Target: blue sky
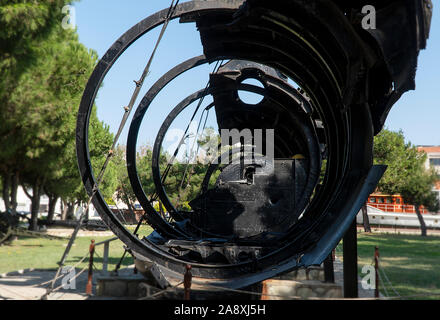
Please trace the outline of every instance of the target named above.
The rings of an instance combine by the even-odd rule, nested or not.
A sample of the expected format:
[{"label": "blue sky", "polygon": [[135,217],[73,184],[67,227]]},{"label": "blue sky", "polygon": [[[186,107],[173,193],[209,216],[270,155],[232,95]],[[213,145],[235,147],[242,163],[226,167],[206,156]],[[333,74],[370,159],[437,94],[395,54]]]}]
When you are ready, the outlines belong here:
[{"label": "blue sky", "polygon": [[[416,82],[417,89],[405,94],[399,102],[393,107],[386,124],[389,129],[394,130],[402,129],[407,139],[417,145],[440,145],[440,24],[440,5],[434,2],[434,14],[428,48],[420,53]],[[107,50],[125,31],[144,18],[168,6],[171,1],[165,0],[132,0],[128,1],[106,0],[83,0],[74,4],[76,15],[76,22],[80,39],[87,47],[96,50],[100,58]],[[122,107],[127,105],[133,90],[133,80],[138,79],[147,61],[160,30],[155,30],[127,51],[107,77],[97,99],[99,117],[111,126],[111,131],[116,132],[123,113]],[[163,74],[177,64],[202,53],[202,48],[194,24],[179,25],[176,21],[171,23],[162,42],[141,95]],[[152,143],[160,125],[171,108],[188,95],[206,86],[207,76],[214,66],[205,66],[187,74],[161,93],[151,108],[151,112],[147,116],[149,121],[144,121],[139,138],[140,144]],[[182,128],[184,121],[191,115],[189,111],[176,121],[176,126]],[[125,144],[128,130],[126,127],[119,143]],[[215,119],[210,115],[208,122],[213,124]]]}]

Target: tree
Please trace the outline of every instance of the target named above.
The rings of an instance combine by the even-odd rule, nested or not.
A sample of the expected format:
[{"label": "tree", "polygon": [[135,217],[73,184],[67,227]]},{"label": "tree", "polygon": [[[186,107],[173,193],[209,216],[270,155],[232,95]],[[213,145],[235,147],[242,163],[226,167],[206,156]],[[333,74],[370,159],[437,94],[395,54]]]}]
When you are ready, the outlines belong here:
[{"label": "tree", "polygon": [[136,197],[130,183],[126,166],[126,154],[124,146],[118,146],[116,150],[114,155],[113,162],[116,168],[117,174],[117,183],[118,183],[116,191],[116,198],[126,204],[130,212],[134,215],[134,204],[136,201]]},{"label": "tree", "polygon": [[395,132],[385,129],[384,129],[374,138],[374,164],[384,164],[388,166],[384,175],[380,181],[379,180],[378,189],[383,193],[392,195],[395,194],[399,194],[402,189],[406,179],[407,179],[409,170],[418,165],[417,156],[417,152],[411,151],[412,146],[405,143],[405,139],[402,131]]},{"label": "tree", "polygon": [[[88,200],[78,171],[75,148],[75,135],[77,110],[85,86],[97,60],[97,55],[83,46],[74,31],[62,29],[61,22],[64,17],[61,8],[72,1],[60,0],[40,1],[18,0],[3,0],[0,5],[0,98],[0,174],[3,187],[2,192],[6,207],[15,210],[17,205],[16,196],[18,185],[22,184],[32,201],[32,222],[29,228],[36,229],[40,197],[45,192],[49,197],[49,220],[53,219],[55,204],[61,198],[65,209],[63,217],[72,216],[74,206]],[[109,127],[98,119],[95,106],[90,118],[89,139],[90,155],[93,169],[96,173],[101,169],[113,140]],[[116,189],[116,167],[110,162],[100,189],[105,197],[111,197]]]},{"label": "tree", "polygon": [[[54,205],[59,198],[63,198],[66,207],[72,212],[74,205],[87,198],[78,172],[75,147],[76,113],[85,86],[97,60],[96,53],[87,49],[79,41],[75,31],[61,29],[61,24],[50,20],[40,23],[51,30],[46,32],[39,29],[46,37],[37,36],[38,42],[31,40],[26,43],[27,56],[33,63],[26,63],[24,55],[14,56],[15,64],[11,64],[6,74],[10,74],[11,82],[15,85],[8,87],[7,94],[0,93],[1,108],[0,113],[1,129],[0,142],[3,147],[0,151],[0,173],[4,185],[3,196],[7,207],[16,208],[16,190],[20,182],[26,190],[33,190],[27,194],[32,200],[32,218],[31,229],[36,229],[40,197],[44,192],[50,197],[49,218],[53,218]],[[92,162],[97,169],[103,162],[113,139],[108,127],[97,119],[96,107],[91,117],[90,144]],[[19,17],[24,5],[32,13],[33,8],[17,1],[9,1],[10,5],[2,5],[0,21],[13,19],[15,11]],[[61,14],[61,8],[41,5],[37,8],[45,8],[47,14],[54,19],[62,18],[57,14],[51,15],[48,10],[57,9]],[[103,184],[103,189],[110,188],[115,185],[107,179]],[[52,4],[58,3],[64,5],[67,1],[51,1]],[[8,38],[2,42],[13,41]],[[24,67],[17,71],[19,65]]]},{"label": "tree", "polygon": [[69,2],[65,0],[42,1],[12,0],[3,0],[0,5],[0,124],[0,144],[3,148],[0,152],[0,173],[3,185],[3,190],[2,194],[7,208],[15,212],[17,204],[16,198],[19,181],[20,166],[18,165],[19,155],[15,154],[13,150],[5,150],[6,146],[11,146],[9,142],[14,142],[13,136],[20,132],[23,127],[14,125],[8,121],[11,116],[11,107],[8,103],[11,94],[17,86],[17,82],[21,79],[23,73],[36,63],[37,50],[41,41],[47,38],[62,19],[61,8]]},{"label": "tree", "polygon": [[425,206],[432,210],[437,211],[438,202],[436,199],[436,194],[432,191],[434,183],[438,178],[436,174],[432,171],[427,171],[425,168],[426,154],[418,152],[417,148],[410,143],[405,143],[405,139],[402,131],[394,132],[387,130],[383,130],[380,134],[376,136],[374,146],[374,162],[377,164],[386,164],[388,168],[378,185],[378,190],[383,193],[392,195],[395,194],[401,194],[405,202],[415,205],[416,213],[420,222],[422,235],[426,237],[426,226],[423,217],[420,213],[420,206]]},{"label": "tree", "polygon": [[44,191],[44,187],[50,179],[60,180],[63,175],[63,162],[67,151],[74,140],[75,116],[84,87],[93,69],[97,59],[96,54],[79,43],[77,35],[73,31],[64,30],[60,27],[45,40],[40,43],[39,48],[34,50],[38,55],[36,64],[28,68],[17,82],[17,86],[13,89],[6,104],[8,111],[8,117],[5,121],[9,127],[15,128],[15,134],[7,136],[6,157],[9,153],[14,161],[19,178],[25,189],[32,189],[32,194],[28,194],[32,201],[31,212],[32,216],[30,229],[36,230],[40,198]]},{"label": "tree", "polygon": [[432,170],[427,171],[422,165],[414,169],[400,192],[405,202],[413,204],[415,206],[415,210],[421,226],[421,236],[427,236],[427,228],[420,210],[420,206],[425,206],[430,212],[437,212],[440,208],[436,193],[432,191],[434,183],[438,180],[436,173]]},{"label": "tree", "polygon": [[[86,192],[79,173],[76,155],[75,136],[75,128],[73,128],[71,133],[69,146],[65,151],[65,155],[58,158],[59,166],[62,167],[63,173],[59,179],[52,179],[48,181],[47,191],[58,196],[62,200],[63,207],[62,220],[73,219],[73,211],[76,205],[87,203],[89,198]],[[98,119],[96,111],[96,107],[94,107],[91,114],[89,132],[89,153],[93,171],[97,176],[108,154],[110,148],[113,142],[114,137],[110,130],[108,125]],[[104,176],[103,182],[100,186],[100,191],[105,198],[111,198],[117,187],[116,168],[113,162],[110,162]],[[76,118],[76,111],[74,114]]]},{"label": "tree", "polygon": [[39,55],[34,50],[38,48],[38,44],[48,36],[56,26],[60,25],[63,18],[62,8],[71,1],[62,0],[40,1],[18,0],[2,0],[0,4],[0,73],[2,76],[0,79],[0,103],[6,99],[10,88],[15,87],[16,82],[31,64],[35,63],[35,57]]}]

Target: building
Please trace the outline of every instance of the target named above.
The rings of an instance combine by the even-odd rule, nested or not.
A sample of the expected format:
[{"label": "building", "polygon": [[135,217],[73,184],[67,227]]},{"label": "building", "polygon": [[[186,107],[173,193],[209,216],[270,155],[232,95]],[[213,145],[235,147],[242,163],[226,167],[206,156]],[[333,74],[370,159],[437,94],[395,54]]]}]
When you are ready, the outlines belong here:
[{"label": "building", "polygon": [[[25,214],[31,212],[31,206],[32,202],[26,195],[22,187],[23,186],[19,186],[17,190],[17,212]],[[40,205],[39,214],[43,215],[43,216],[47,215],[48,210],[49,206],[49,199],[46,195],[42,195],[40,199]],[[5,208],[3,199],[0,196],[0,212],[4,212]],[[59,200],[55,207],[55,213],[61,213],[60,201]],[[29,193],[32,193],[32,190],[28,190]]]},{"label": "building", "polygon": [[426,169],[433,168],[440,174],[440,146],[419,146],[418,149],[419,152],[425,152],[427,155],[426,165],[425,163]]},{"label": "building", "polygon": [[[427,155],[427,159],[425,165],[426,169],[433,168],[440,176],[440,146],[419,146],[418,149],[419,152],[425,152]],[[433,191],[437,192],[439,201],[440,201],[440,181],[439,179],[434,187]]]}]

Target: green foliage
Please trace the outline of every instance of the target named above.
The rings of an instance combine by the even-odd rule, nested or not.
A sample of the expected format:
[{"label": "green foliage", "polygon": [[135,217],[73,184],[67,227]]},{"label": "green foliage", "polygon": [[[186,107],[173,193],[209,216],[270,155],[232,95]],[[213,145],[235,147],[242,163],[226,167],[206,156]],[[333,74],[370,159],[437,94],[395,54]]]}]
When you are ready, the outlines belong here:
[{"label": "green foliage", "polygon": [[375,164],[384,164],[388,166],[387,170],[378,185],[379,190],[387,194],[398,194],[404,185],[409,173],[413,167],[418,165],[417,153],[412,149],[411,145],[405,143],[403,132],[393,132],[388,130],[384,130],[376,136],[374,142],[374,160]]},{"label": "green foliage", "polygon": [[[87,197],[78,171],[75,144],[76,116],[84,88],[97,61],[97,54],[80,43],[77,34],[70,30],[63,30],[61,24],[63,16],[61,8],[70,1],[54,0],[50,1],[2,1],[0,5],[0,68],[2,76],[0,80],[0,144],[4,147],[0,148],[0,175],[6,175],[14,172],[19,175],[21,183],[33,187],[38,185],[38,189],[55,198],[62,197],[66,202],[86,201]],[[89,144],[93,170],[99,171],[113,141],[113,136],[106,125],[98,119],[95,107],[90,117]],[[108,169],[101,190],[105,197],[111,197],[116,186],[115,167],[111,165]]]},{"label": "green foliage", "polygon": [[116,173],[116,180],[117,184],[116,191],[116,197],[123,202],[128,206],[132,206],[136,200],[136,198],[130,184],[126,167],[126,162],[125,158],[126,158],[125,148],[121,146],[118,146],[114,154],[112,161],[115,167]]},{"label": "green foliage", "polygon": [[408,203],[410,203],[416,206],[425,206],[429,211],[434,212],[438,212],[440,208],[436,193],[432,191],[432,187],[437,179],[436,174],[430,171],[423,170],[419,169],[414,171],[405,185],[401,192],[403,199]]},{"label": "green foliage", "polygon": [[386,164],[388,168],[384,176],[378,184],[378,190],[386,194],[401,194],[405,202],[418,206],[424,205],[434,212],[438,211],[438,202],[435,194],[432,190],[435,182],[438,178],[435,172],[425,170],[426,154],[418,152],[417,148],[409,143],[405,143],[405,139],[402,131],[394,132],[387,130],[383,130],[380,134],[375,137],[374,146],[374,160],[375,164]]},{"label": "green foliage", "polygon": [[0,73],[2,76],[0,79],[0,102],[5,101],[10,88],[13,88],[18,80],[28,67],[34,63],[38,52],[36,52],[42,40],[46,39],[56,26],[60,26],[63,17],[62,10],[63,6],[71,2],[66,0],[2,0],[0,4]]},{"label": "green foliage", "polygon": [[180,203],[179,208],[181,210],[186,211],[190,211],[193,209],[190,206],[188,201],[183,201],[185,202]]},{"label": "green foliage", "polygon": [[[168,197],[173,205],[182,210],[191,210],[188,202],[197,197],[200,193],[202,183],[209,166],[201,163],[187,165],[187,163],[183,162],[175,161],[171,167],[170,171],[163,184]],[[117,198],[121,200],[128,205],[133,205],[136,200],[136,197],[131,187],[127,172],[125,156],[125,147],[121,146],[116,150],[113,162],[116,167],[118,184],[117,189]],[[139,180],[147,197],[150,199],[156,190],[153,179],[152,170],[152,160],[153,154],[151,146],[142,146],[137,154],[136,164],[138,173]],[[161,174],[163,174],[168,164],[169,159],[166,154],[162,152],[160,156],[159,163]],[[211,177],[209,186],[212,187],[221,171],[216,171]],[[154,207],[159,212],[159,205],[157,202]],[[184,175],[186,179],[182,182]]]},{"label": "green foliage", "polygon": [[69,168],[69,164],[76,164],[74,148],[74,143],[76,120],[76,112],[82,95],[82,91],[95,64],[97,59],[96,53],[90,51],[78,42],[77,35],[70,31],[65,31],[60,28],[54,32],[35,50],[38,52],[37,63],[28,68],[12,91],[3,111],[0,116],[5,125],[2,130],[8,130],[2,136],[1,141],[3,145],[8,146],[0,153],[0,159],[11,166],[15,165],[20,169],[22,181],[32,184],[37,180],[43,185],[50,180],[61,181],[67,174],[70,178],[77,169]]}]

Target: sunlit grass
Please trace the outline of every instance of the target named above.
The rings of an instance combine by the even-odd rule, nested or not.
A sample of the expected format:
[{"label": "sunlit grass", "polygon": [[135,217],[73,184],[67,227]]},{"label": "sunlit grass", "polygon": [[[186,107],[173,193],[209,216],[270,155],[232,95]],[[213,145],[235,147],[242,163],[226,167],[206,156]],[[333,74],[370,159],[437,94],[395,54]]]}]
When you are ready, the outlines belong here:
[{"label": "sunlit grass", "polygon": [[[20,237],[19,239],[7,245],[0,246],[0,273],[5,273],[25,269],[42,269],[49,270],[56,269],[67,246],[68,240],[52,240],[40,238]],[[77,237],[65,263],[66,266],[72,266],[88,253],[92,238],[98,243],[115,237],[113,236],[108,236],[104,237]],[[119,240],[115,240],[110,243],[109,252],[109,270],[112,271],[124,253],[124,244]],[[102,261],[104,246],[96,246],[94,261],[95,267],[102,270]],[[150,226],[142,226],[139,233],[141,238],[150,234],[152,230]],[[133,264],[132,256],[128,255],[123,260],[122,267]],[[81,268],[85,267],[89,264],[87,258],[82,264],[77,267]],[[133,232],[134,227],[126,227]]]},{"label": "sunlit grass", "polygon": [[433,296],[428,296],[420,297],[420,299],[433,299],[440,300],[440,237],[425,237],[409,235],[399,235],[367,234],[363,233],[358,235],[359,276],[363,276],[361,273],[362,266],[373,263],[375,245],[379,247],[380,259],[380,265],[391,284],[387,283],[383,274],[381,274],[384,282],[386,282],[386,291],[381,283],[380,290],[383,295],[396,296],[397,294],[403,297],[411,296],[432,294]]}]

